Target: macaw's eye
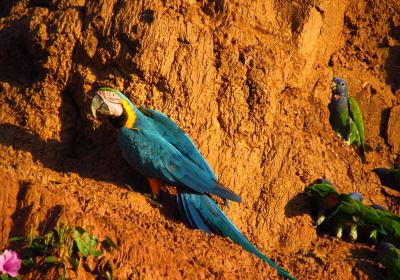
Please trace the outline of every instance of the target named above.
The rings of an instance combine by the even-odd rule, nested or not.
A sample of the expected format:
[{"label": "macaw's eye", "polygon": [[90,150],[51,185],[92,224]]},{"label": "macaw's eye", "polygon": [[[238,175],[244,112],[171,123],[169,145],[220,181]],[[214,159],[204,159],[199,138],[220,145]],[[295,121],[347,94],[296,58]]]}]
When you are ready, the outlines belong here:
[{"label": "macaw's eye", "polygon": [[344,82],[343,81],[340,85],[343,87],[344,86],[345,86]]}]

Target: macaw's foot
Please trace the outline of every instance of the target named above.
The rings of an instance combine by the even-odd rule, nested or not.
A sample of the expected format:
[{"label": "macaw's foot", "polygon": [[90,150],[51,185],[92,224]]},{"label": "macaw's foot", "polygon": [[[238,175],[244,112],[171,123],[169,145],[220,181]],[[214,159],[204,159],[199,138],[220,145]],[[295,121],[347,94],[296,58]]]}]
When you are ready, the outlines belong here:
[{"label": "macaw's foot", "polygon": [[153,198],[153,199],[157,199],[159,196],[160,190],[163,186],[163,183],[160,181],[156,179],[152,178],[148,178],[148,182],[150,187]]},{"label": "macaw's foot", "polygon": [[151,193],[146,193],[143,195],[147,198],[146,199],[153,207],[162,208],[162,204],[156,199],[155,199]]},{"label": "macaw's foot", "polygon": [[150,187],[151,193],[152,194],[145,194],[145,197],[146,195],[148,201],[152,206],[160,208],[162,207],[162,205],[158,200],[160,194],[160,190],[163,186],[163,183],[160,181],[156,179],[152,178],[148,178],[148,182]]}]

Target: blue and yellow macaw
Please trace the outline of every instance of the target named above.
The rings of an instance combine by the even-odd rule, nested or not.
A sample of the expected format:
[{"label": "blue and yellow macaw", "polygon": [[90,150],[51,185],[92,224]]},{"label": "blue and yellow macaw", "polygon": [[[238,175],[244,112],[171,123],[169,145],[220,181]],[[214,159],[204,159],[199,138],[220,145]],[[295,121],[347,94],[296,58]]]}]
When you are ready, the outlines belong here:
[{"label": "blue and yellow macaw", "polygon": [[119,129],[119,143],[124,157],[131,166],[148,179],[153,196],[157,197],[162,184],[177,186],[177,201],[180,213],[186,224],[191,227],[200,229],[208,233],[215,233],[229,237],[235,242],[239,244],[246,250],[254,254],[277,270],[280,275],[289,279],[295,279],[289,273],[262,254],[232,223],[209,195],[214,194],[225,200],[241,202],[241,198],[218,181],[212,169],[187,135],[178,125],[161,112],[145,108],[136,108],[127,97],[117,90],[110,88],[101,88],[96,92],[91,105],[92,112],[95,117],[97,112],[108,117],[113,125]]},{"label": "blue and yellow macaw", "polygon": [[359,150],[362,162],[365,162],[365,143],[364,124],[361,111],[355,99],[349,96],[347,83],[344,79],[334,76],[332,84],[332,94],[331,103],[329,104],[330,116],[329,120],[336,133],[346,140],[349,145],[354,145]]}]

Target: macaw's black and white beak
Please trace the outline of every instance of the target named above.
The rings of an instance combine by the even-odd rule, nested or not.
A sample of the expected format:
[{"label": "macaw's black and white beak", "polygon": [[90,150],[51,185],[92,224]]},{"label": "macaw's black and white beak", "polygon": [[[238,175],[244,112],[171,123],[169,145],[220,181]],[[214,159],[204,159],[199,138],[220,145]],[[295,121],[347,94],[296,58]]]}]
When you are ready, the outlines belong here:
[{"label": "macaw's black and white beak", "polygon": [[100,88],[96,93],[92,101],[91,105],[91,109],[94,117],[97,118],[96,113],[98,112],[102,115],[113,118],[121,116],[123,113],[123,109],[121,96],[119,95],[117,91],[111,88]]},{"label": "macaw's black and white beak", "polygon": [[101,114],[106,116],[110,116],[112,115],[111,111],[109,107],[102,97],[100,95],[96,94],[93,99],[91,105],[91,109],[93,116],[97,119],[96,111],[97,113],[97,111]]}]

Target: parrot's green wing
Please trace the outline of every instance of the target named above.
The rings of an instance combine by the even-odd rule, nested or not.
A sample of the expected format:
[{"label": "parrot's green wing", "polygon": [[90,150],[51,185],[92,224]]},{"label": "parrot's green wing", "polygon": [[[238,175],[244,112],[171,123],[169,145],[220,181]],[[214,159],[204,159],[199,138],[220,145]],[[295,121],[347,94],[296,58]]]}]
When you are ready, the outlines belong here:
[{"label": "parrot's green wing", "polygon": [[348,99],[349,108],[351,116],[356,125],[360,138],[362,149],[364,149],[365,142],[364,125],[362,116],[361,111],[355,99],[349,96]]},{"label": "parrot's green wing", "polygon": [[216,180],[218,179],[215,174],[209,165],[200,152],[186,133],[174,122],[167,116],[161,112],[156,110],[149,109],[144,107],[140,107],[139,110],[152,121],[153,127],[170,143],[178,150],[189,158]]}]

